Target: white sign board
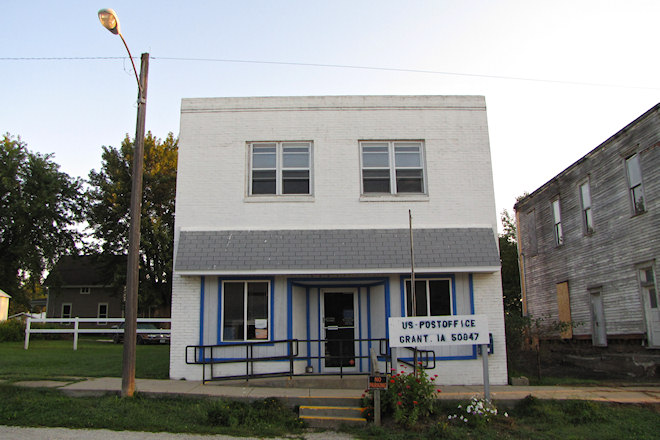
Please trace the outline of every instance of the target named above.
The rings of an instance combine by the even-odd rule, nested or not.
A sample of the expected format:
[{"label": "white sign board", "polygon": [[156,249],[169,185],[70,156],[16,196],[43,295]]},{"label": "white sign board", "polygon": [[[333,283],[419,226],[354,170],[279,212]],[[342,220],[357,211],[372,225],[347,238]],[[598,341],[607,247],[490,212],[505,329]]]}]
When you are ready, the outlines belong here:
[{"label": "white sign board", "polygon": [[428,347],[450,345],[476,345],[489,344],[488,320],[486,315],[457,315],[451,316],[403,317],[389,317],[389,342],[391,347]]}]

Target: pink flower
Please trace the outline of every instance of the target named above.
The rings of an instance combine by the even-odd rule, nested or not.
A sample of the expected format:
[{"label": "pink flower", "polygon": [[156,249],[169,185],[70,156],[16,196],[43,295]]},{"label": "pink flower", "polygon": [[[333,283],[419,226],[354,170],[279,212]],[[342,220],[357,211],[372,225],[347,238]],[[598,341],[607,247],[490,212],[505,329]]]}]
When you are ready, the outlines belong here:
[{"label": "pink flower", "polygon": [[441,393],[441,389],[437,389],[437,392],[440,393]]},{"label": "pink flower", "polygon": [[398,396],[401,397],[402,395],[401,391],[400,393],[399,391]]},{"label": "pink flower", "polygon": [[410,385],[406,385],[406,388],[409,389],[411,388]]},{"label": "pink flower", "polygon": [[392,379],[391,378],[390,383],[395,383],[395,381],[396,380]]},{"label": "pink flower", "polygon": [[414,405],[417,405],[419,403],[417,401],[413,401]]},{"label": "pink flower", "polygon": [[399,401],[398,400],[397,405],[401,406],[403,404],[401,403],[403,402]]}]

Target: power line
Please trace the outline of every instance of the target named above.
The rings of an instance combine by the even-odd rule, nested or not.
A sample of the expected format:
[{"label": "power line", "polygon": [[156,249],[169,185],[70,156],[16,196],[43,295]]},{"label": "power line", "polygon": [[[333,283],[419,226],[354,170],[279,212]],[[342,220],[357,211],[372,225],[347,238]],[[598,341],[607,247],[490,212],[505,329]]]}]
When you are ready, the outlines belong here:
[{"label": "power line", "polygon": [[[279,65],[288,66],[364,70],[411,73],[490,79],[533,82],[568,85],[646,90],[660,90],[660,87],[633,86],[629,85],[561,80],[500,75],[468,73],[406,68],[334,64],[276,61],[208,58],[162,57],[152,57],[153,60],[197,62],[235,63],[244,64]],[[81,61],[90,60],[119,60],[124,59],[128,57],[0,57],[0,61],[62,61],[77,60]]]}]

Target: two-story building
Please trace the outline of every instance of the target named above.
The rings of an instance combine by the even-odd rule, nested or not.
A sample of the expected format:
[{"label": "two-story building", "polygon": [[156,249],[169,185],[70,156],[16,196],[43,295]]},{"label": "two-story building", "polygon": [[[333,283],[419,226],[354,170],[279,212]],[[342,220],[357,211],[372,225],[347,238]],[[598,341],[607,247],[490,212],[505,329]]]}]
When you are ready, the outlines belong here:
[{"label": "two-story building", "polygon": [[[507,383],[504,327],[496,217],[485,100],[477,96],[332,96],[328,97],[275,97],[186,99],[182,101],[177,184],[170,377],[195,380],[251,374],[274,374],[292,369],[296,373],[368,373],[370,351],[374,348],[381,361],[387,356],[388,317],[486,314],[495,349],[488,362],[491,384]],[[481,384],[482,362],[474,345],[434,348],[425,363],[443,384]],[[408,211],[412,212],[416,313],[411,310],[411,248]],[[220,362],[204,371],[199,362]]]},{"label": "two-story building", "polygon": [[643,114],[534,192],[523,198],[516,205],[523,291],[523,306],[527,314],[551,322],[573,323],[562,332],[548,333],[548,337],[587,341],[596,347],[606,347],[612,343],[660,348],[660,311],[656,277],[660,243],[660,103]]}]

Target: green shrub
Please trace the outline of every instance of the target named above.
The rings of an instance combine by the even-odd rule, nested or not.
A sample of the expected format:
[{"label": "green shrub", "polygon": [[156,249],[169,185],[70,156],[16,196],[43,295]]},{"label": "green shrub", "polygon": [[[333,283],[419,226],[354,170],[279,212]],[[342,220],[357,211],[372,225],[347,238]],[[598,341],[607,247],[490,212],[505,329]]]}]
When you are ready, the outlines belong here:
[{"label": "green shrub", "polygon": [[0,342],[18,342],[23,340],[25,336],[25,325],[22,320],[14,319],[0,322]]}]

